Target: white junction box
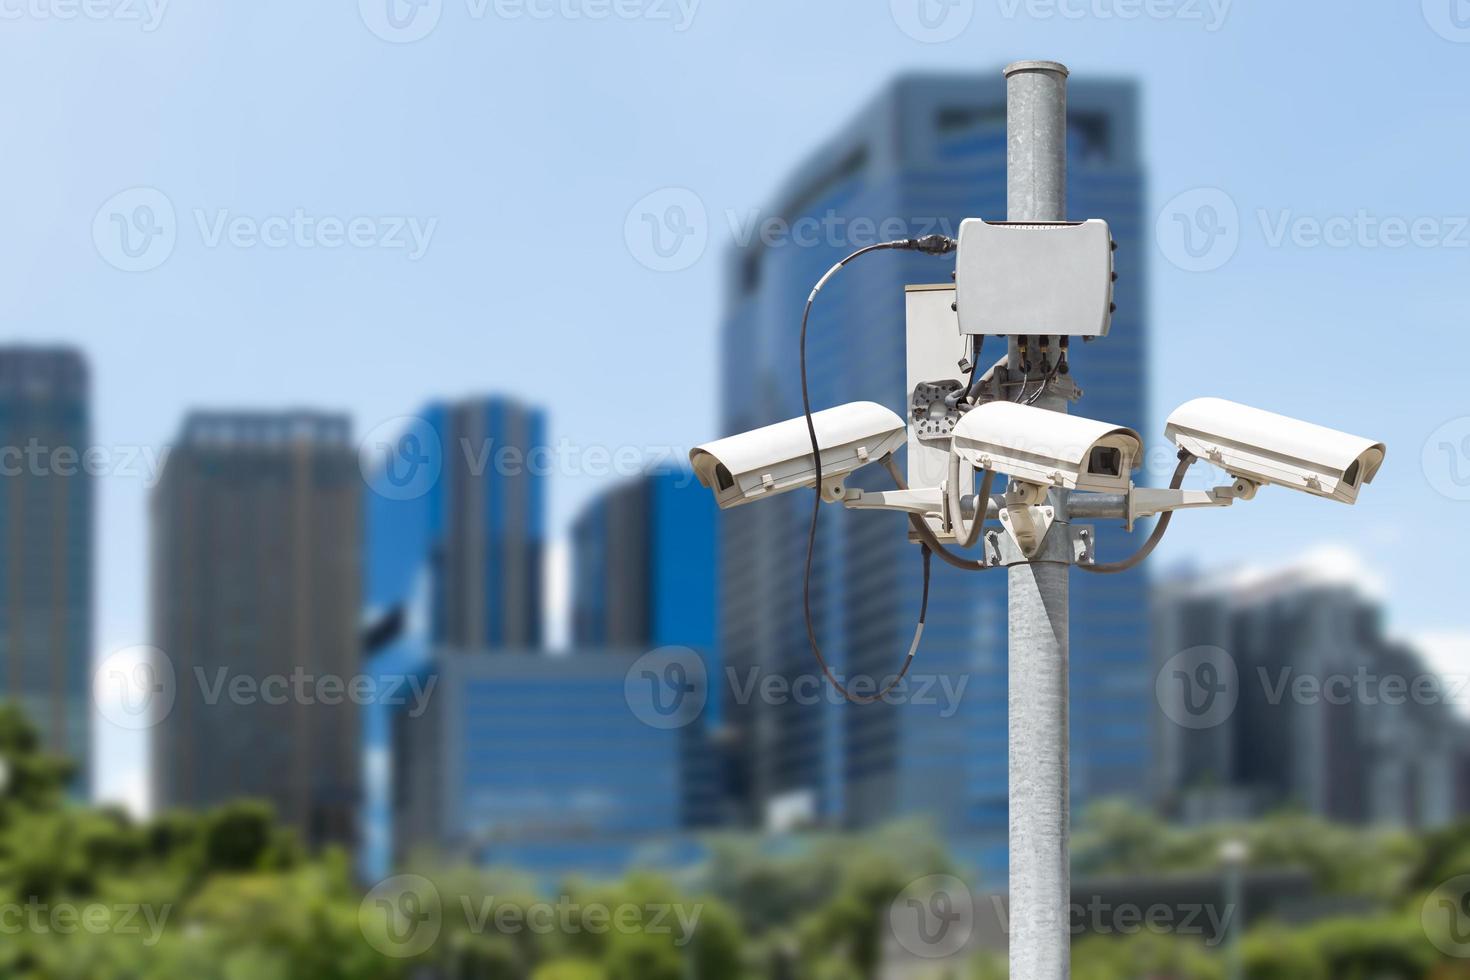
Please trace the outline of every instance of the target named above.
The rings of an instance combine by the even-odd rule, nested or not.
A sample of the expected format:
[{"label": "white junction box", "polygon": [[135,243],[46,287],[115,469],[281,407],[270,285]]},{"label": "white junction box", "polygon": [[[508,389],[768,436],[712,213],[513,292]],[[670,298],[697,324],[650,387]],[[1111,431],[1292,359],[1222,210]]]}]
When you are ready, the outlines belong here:
[{"label": "white junction box", "polygon": [[1097,218],[1080,222],[995,222],[969,218],[961,223],[956,260],[956,277],[959,329],[966,334],[1023,336],[1060,335],[1088,337],[1106,337],[1111,323],[1114,271],[1111,235],[1107,223]]},{"label": "white junction box", "polygon": [[[905,290],[906,308],[907,390],[910,395],[918,385],[963,378],[958,361],[969,354],[970,338],[961,334],[953,306],[957,291],[952,283],[927,285],[908,285]],[[949,440],[921,439],[922,428],[915,419],[909,419],[907,446],[907,474],[909,486],[915,488],[938,488],[948,475]],[[942,540],[952,540],[952,536],[945,536],[938,522],[930,519],[930,526]]]}]

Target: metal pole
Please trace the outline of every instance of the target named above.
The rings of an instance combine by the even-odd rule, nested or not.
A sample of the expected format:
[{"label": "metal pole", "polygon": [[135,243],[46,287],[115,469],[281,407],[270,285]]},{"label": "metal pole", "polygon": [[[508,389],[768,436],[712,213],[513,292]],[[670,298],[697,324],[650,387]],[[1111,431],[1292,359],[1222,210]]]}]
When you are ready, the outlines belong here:
[{"label": "metal pole", "polygon": [[1240,942],[1244,928],[1244,870],[1250,854],[1248,845],[1243,840],[1233,839],[1225,841],[1221,848],[1221,858],[1225,866],[1225,906],[1222,917],[1228,932],[1226,937],[1222,937],[1226,943],[1226,980],[1241,980],[1243,973]]},{"label": "metal pole", "polygon": [[[1067,980],[1070,968],[1069,766],[1068,751],[1069,566],[1059,561],[1011,565],[1008,571],[1009,649],[1009,952],[1011,980]],[[1059,221],[1066,217],[1066,66],[1053,62],[1025,61],[1007,66],[1008,219],[1012,221]],[[1024,374],[1019,338],[1009,338],[1009,366],[1013,378]],[[1068,522],[1066,493],[1052,496],[1058,523]],[[1042,373],[1036,338],[1029,341],[1032,378]],[[1067,400],[1047,396],[1035,403],[1041,407],[1066,412]]]},{"label": "metal pole", "polygon": [[1227,980],[1242,980],[1243,976],[1240,940],[1243,930],[1243,923],[1241,918],[1244,914],[1243,907],[1242,866],[1238,863],[1233,862],[1228,865],[1226,880],[1227,882],[1226,909],[1231,915],[1228,926],[1227,963]]}]

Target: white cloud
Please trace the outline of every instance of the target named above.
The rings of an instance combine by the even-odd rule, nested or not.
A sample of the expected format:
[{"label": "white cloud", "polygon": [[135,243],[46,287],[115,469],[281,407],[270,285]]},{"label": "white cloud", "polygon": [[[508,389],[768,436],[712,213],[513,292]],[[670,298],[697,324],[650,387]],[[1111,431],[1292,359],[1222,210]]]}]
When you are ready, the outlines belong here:
[{"label": "white cloud", "polygon": [[564,536],[548,541],[545,552],[543,612],[546,636],[546,646],[553,650],[561,650],[570,643],[571,633],[570,627],[572,596],[570,544]]},{"label": "white cloud", "polygon": [[1324,542],[1287,559],[1271,563],[1244,564],[1204,576],[1199,585],[1215,588],[1223,587],[1234,592],[1258,593],[1315,586],[1343,586],[1353,589],[1370,600],[1385,601],[1389,591],[1386,578],[1368,563],[1361,552],[1349,545],[1339,542]]}]

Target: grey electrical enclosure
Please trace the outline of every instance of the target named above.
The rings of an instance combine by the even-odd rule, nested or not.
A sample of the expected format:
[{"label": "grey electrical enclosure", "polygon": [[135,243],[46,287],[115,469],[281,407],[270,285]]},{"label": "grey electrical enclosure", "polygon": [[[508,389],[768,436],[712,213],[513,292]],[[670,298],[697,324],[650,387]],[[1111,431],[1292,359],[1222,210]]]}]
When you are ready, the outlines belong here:
[{"label": "grey electrical enclosure", "polygon": [[956,283],[959,324],[962,333],[1017,336],[1062,335],[1089,337],[1106,336],[1110,326],[1113,297],[1113,266],[1111,237],[1107,223],[1097,219],[1080,222],[994,222],[970,218],[961,224],[958,242]]}]

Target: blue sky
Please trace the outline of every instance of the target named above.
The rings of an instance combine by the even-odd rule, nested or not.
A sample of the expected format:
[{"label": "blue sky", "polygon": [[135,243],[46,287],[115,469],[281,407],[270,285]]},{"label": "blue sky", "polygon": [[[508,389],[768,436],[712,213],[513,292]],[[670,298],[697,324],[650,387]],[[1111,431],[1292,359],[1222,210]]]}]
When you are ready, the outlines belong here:
[{"label": "blue sky", "polygon": [[[796,161],[900,70],[992,70],[1016,58],[1057,58],[1079,75],[1132,75],[1143,82],[1145,157],[1161,233],[1152,254],[1155,443],[1169,408],[1201,393],[1232,397],[1387,440],[1389,464],[1356,509],[1273,491],[1228,514],[1185,514],[1160,552],[1164,561],[1277,563],[1324,544],[1349,547],[1384,582],[1396,630],[1463,634],[1470,498],[1470,400],[1463,380],[1470,262],[1470,2],[1454,0],[1355,5],[1171,0],[425,0],[217,3],[174,0],[0,0],[0,129],[5,135],[0,285],[7,337],[83,346],[94,368],[96,439],[114,455],[100,488],[98,651],[146,643],[146,503],[151,465],[189,407],[321,406],[351,412],[362,434],[437,397],[493,390],[552,405],[553,439],[568,441],[566,477],[554,482],[552,521],[559,528],[604,478],[588,447],[680,448],[715,434],[714,362],[727,212],[760,208]],[[688,190],[705,212],[705,251],[662,272],[628,219],[642,198]],[[133,780],[132,763],[102,760],[106,779]],[[1199,256],[1183,250],[1178,213],[1193,230]]]}]

